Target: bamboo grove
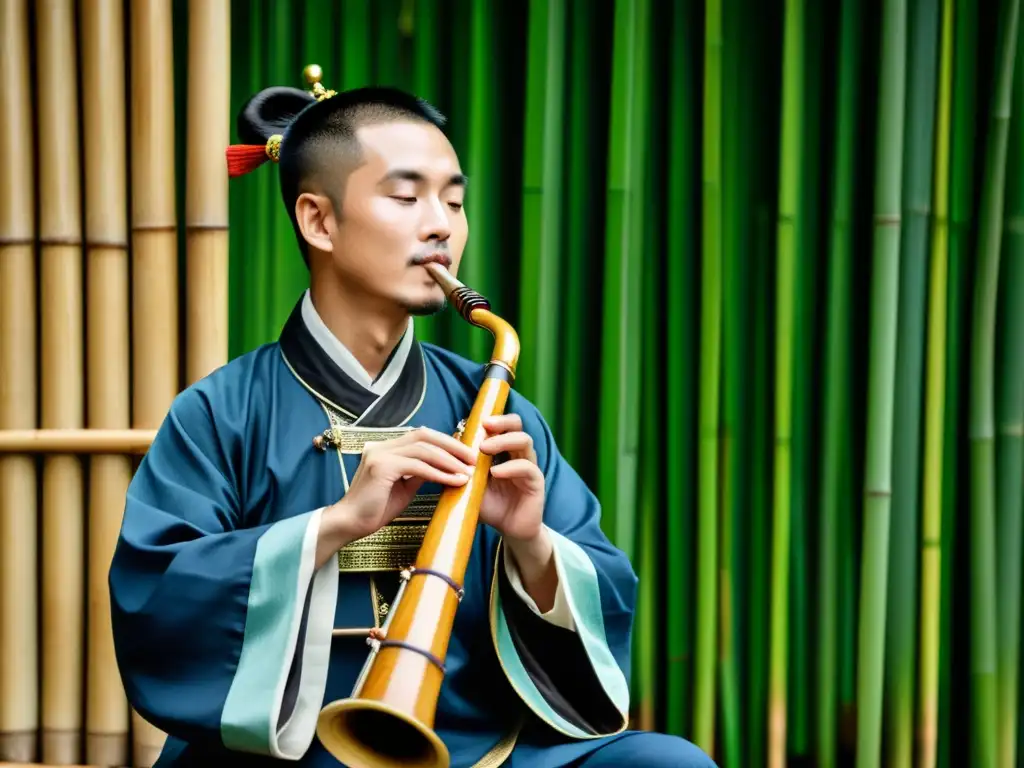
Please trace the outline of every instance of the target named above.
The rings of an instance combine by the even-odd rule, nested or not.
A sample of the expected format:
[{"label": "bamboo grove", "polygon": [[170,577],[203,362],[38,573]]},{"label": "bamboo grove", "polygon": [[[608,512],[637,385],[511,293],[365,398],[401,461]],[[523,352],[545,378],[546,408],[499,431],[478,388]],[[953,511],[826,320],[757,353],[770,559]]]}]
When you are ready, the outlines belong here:
[{"label": "bamboo grove", "polygon": [[[493,299],[520,329],[524,352],[518,388],[547,414],[562,450],[602,500],[604,530],[632,559],[641,578],[632,675],[635,725],[686,735],[726,766],[1017,765],[1022,756],[1019,658],[1024,439],[1024,250],[1024,76],[1016,76],[1019,2],[1008,0],[768,0],[604,0],[308,2],[233,6],[232,108],[265,83],[295,82],[304,62],[317,61],[340,88],[373,81],[404,86],[440,104],[469,177],[470,242],[460,276]],[[254,177],[232,188],[232,354],[274,337],[304,279],[270,180]],[[443,316],[419,323],[419,336],[480,359],[486,341]]]},{"label": "bamboo grove", "polygon": [[[1024,504],[1024,54],[1018,0],[315,0],[230,0],[230,21],[215,15],[213,0],[150,0],[124,4],[125,39],[139,34],[121,72],[98,68],[96,15],[79,10],[48,38],[38,20],[74,3],[3,1],[4,78],[6,112],[28,103],[51,124],[71,121],[76,97],[42,76],[56,71],[73,84],[77,65],[52,41],[78,39],[84,60],[80,86],[122,78],[162,82],[163,102],[125,89],[132,189],[158,187],[155,209],[125,223],[120,187],[83,189],[87,255],[124,240],[112,258],[118,280],[150,275],[132,286],[132,427],[152,429],[170,394],[219,359],[219,292],[228,298],[227,343],[231,358],[275,338],[307,278],[271,172],[238,178],[224,195],[230,229],[226,286],[219,265],[219,211],[220,176],[203,176],[204,141],[236,138],[227,123],[250,94],[270,84],[302,85],[302,67],[318,62],[330,89],[377,83],[409,88],[440,106],[469,178],[470,241],[460,274],[518,328],[524,346],[517,388],[542,409],[563,452],[602,501],[604,531],[631,557],[640,578],[632,668],[633,725],[687,736],[725,766],[1014,766],[1024,763],[1024,707],[1019,662]],[[54,206],[47,178],[73,179],[78,159],[56,153],[36,168],[8,131],[2,214],[0,437],[34,427],[35,392],[19,401],[5,394],[36,386],[33,369],[14,365],[32,350],[16,318],[39,313],[42,368],[61,372],[40,398],[41,426],[127,428],[129,416],[108,403],[128,380],[89,379],[87,390],[104,392],[87,419],[45,405],[69,400],[84,363],[66,369],[53,343],[85,332],[46,321],[45,304],[64,303],[116,336],[130,309],[84,284],[63,244],[82,237],[78,208]],[[0,701],[0,749],[8,730],[73,728],[128,733],[128,715],[110,681],[42,646],[38,668],[11,655],[31,635],[0,632],[0,693],[24,695],[32,706]],[[487,339],[443,315],[417,322],[419,337],[482,361]],[[38,566],[18,545],[0,540],[1,615],[26,616],[11,583]],[[4,532],[26,535],[32,521],[10,514],[29,494],[17,456],[3,458]],[[85,548],[80,526],[57,542],[43,518],[85,501],[58,496],[39,506],[40,554]],[[80,465],[51,455],[40,461],[40,482],[84,488]],[[103,90],[83,126],[83,146],[95,147],[118,98]],[[64,259],[34,299],[33,247]],[[136,721],[134,764],[148,765],[158,736]],[[124,467],[93,462],[94,486],[115,494]],[[80,605],[65,635],[96,645]],[[39,228],[19,191],[38,173]],[[210,45],[206,18],[230,25],[230,46]],[[68,596],[39,562],[41,598]],[[230,82],[230,103],[201,106],[224,75]],[[87,562],[76,554],[63,565],[98,575],[103,546]],[[32,122],[40,152],[71,138],[44,133]],[[82,723],[77,699],[103,702],[98,715]],[[33,38],[8,45],[28,15]],[[102,764],[100,742],[90,754],[50,751]],[[145,254],[158,258],[162,272],[147,272]]]}]

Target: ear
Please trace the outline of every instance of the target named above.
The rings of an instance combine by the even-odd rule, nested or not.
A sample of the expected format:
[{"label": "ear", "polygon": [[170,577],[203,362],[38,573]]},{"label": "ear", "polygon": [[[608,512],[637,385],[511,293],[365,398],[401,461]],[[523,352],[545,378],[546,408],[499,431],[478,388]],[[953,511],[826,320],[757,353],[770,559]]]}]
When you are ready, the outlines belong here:
[{"label": "ear", "polygon": [[296,201],[296,217],[299,228],[305,240],[311,247],[323,252],[332,252],[333,248],[330,233],[334,225],[334,216],[333,207],[329,198],[325,195],[315,194],[306,192],[299,195]]}]

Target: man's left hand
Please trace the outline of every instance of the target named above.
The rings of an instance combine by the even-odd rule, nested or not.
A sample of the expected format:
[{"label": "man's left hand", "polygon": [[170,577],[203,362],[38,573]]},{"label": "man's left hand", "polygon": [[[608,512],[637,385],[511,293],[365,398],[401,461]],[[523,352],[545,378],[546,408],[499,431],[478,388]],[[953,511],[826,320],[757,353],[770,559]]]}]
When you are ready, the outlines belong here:
[{"label": "man's left hand", "polygon": [[534,542],[541,533],[545,495],[545,478],[538,465],[531,436],[523,431],[522,420],[516,413],[484,418],[483,425],[488,434],[479,447],[482,453],[492,456],[505,452],[509,455],[509,460],[493,466],[490,471],[491,476],[480,510],[480,520],[492,526],[511,542]]}]

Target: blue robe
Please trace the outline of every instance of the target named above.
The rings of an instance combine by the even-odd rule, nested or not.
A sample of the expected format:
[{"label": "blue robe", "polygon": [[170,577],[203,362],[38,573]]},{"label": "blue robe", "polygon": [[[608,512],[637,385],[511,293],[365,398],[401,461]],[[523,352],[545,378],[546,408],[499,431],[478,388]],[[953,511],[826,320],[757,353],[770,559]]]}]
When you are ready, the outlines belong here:
[{"label": "blue robe", "polygon": [[[170,735],[158,765],[260,765],[286,760],[305,766],[338,765],[314,736],[317,716],[324,703],[349,696],[368,654],[365,632],[335,633],[379,626],[398,583],[394,565],[377,560],[415,557],[415,532],[441,489],[424,485],[418,498],[421,508],[387,529],[394,537],[360,550],[359,542],[317,570],[313,563],[321,509],[344,496],[366,441],[386,439],[420,424],[450,434],[470,411],[484,367],[414,338],[403,339],[403,359],[386,369],[392,383],[383,394],[349,376],[304,320],[300,301],[277,341],[238,358],[180,393],[131,483],[109,579],[116,653],[127,695],[139,714]],[[513,391],[506,410],[521,415],[546,479],[545,523],[552,535],[560,584],[575,625],[568,630],[545,621],[512,587],[502,559],[500,535],[488,526],[479,525],[445,662],[446,674],[437,707],[435,730],[449,748],[452,768],[476,765],[560,766],[605,750],[628,735],[630,640],[637,581],[628,559],[601,533],[598,501],[559,453],[548,427],[534,406]],[[672,739],[673,765],[706,765],[679,752],[693,747]],[[326,432],[338,440],[316,448],[313,438]]]}]

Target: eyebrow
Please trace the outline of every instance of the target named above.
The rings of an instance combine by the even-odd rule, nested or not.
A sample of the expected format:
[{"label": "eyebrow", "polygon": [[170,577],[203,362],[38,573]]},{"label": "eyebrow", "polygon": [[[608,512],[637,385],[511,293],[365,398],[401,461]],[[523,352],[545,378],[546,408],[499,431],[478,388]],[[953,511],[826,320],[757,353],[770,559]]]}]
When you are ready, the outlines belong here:
[{"label": "eyebrow", "polygon": [[[405,180],[424,184],[427,180],[425,175],[418,171],[410,169],[395,169],[385,174],[380,181],[381,184],[394,180]],[[445,186],[460,186],[464,188],[468,186],[468,177],[461,173],[450,175]]]}]

